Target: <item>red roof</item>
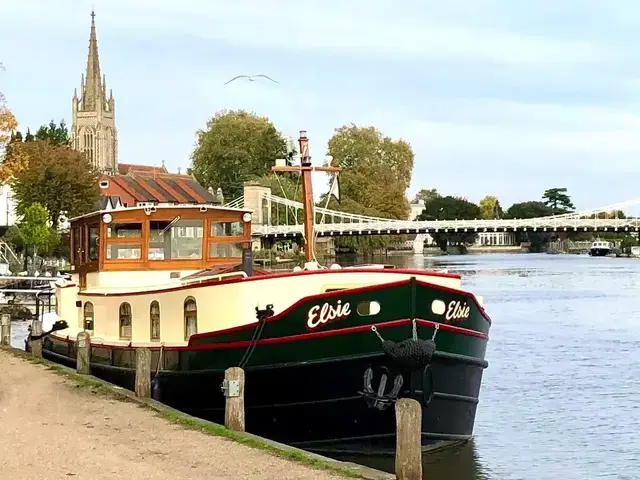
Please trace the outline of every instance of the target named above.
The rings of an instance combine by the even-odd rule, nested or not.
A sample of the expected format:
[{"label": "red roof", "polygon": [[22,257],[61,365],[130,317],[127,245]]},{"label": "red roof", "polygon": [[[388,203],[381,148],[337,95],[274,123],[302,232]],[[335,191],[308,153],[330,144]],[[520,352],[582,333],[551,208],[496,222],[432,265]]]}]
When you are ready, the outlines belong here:
[{"label": "red roof", "polygon": [[126,206],[134,206],[139,202],[166,203],[180,204],[187,203],[191,204],[218,203],[216,196],[203,187],[191,175],[174,174],[156,171],[145,171],[129,169],[127,174],[114,175],[110,176],[105,175],[100,178],[101,185],[104,181],[108,182],[106,187],[101,186],[101,195],[106,196],[119,197],[122,204]]},{"label": "red roof", "polygon": [[143,173],[143,172],[152,173],[169,173],[163,163],[161,167],[150,165],[128,164],[118,163],[118,174],[125,175],[131,172],[134,173],[138,172]]}]

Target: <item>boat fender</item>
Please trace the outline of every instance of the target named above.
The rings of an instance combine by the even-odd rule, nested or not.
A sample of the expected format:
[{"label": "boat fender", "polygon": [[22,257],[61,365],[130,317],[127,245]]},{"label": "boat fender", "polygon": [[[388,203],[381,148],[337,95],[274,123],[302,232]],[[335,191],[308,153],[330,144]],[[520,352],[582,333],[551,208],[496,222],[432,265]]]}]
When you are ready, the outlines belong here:
[{"label": "boat fender", "polygon": [[435,337],[438,331],[437,324],[432,339],[423,340],[418,338],[414,323],[414,333],[413,338],[406,339],[397,343],[391,340],[384,340],[373,324],[371,328],[381,341],[383,351],[394,366],[412,371],[424,368],[431,363],[432,357],[436,349]]}]

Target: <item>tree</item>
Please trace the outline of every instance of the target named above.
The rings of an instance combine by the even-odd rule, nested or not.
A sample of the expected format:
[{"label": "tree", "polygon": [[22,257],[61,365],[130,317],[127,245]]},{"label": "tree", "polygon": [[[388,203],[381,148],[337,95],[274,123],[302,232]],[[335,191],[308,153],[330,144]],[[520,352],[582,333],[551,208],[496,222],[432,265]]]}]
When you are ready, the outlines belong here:
[{"label": "tree", "polygon": [[286,157],[286,146],[285,141],[268,118],[238,110],[238,111],[219,111],[206,123],[206,129],[197,131],[197,141],[192,156],[192,171],[194,176],[204,187],[221,188],[226,198],[233,199],[242,195],[244,183],[271,173],[271,168],[275,163],[275,159]]},{"label": "tree", "polygon": [[[542,202],[536,201],[529,201],[514,204],[506,211],[505,218],[513,219],[516,218],[520,219],[550,216],[554,213],[553,208]],[[518,242],[530,242],[529,251],[534,252],[541,252],[544,246],[550,239],[552,234],[538,231],[534,232],[516,232],[516,238]]]},{"label": "tree", "polygon": [[35,135],[35,140],[45,140],[55,145],[62,146],[70,146],[70,140],[68,130],[63,118],[57,126],[53,120],[50,121],[49,125],[42,125],[37,131]]},{"label": "tree", "polygon": [[12,183],[18,214],[23,215],[28,207],[34,203],[40,203],[47,211],[51,222],[54,228],[58,228],[61,219],[83,214],[94,209],[99,195],[98,181],[99,173],[87,160],[84,154],[65,146],[57,146],[46,141],[34,140],[34,141],[17,145],[16,150],[27,159],[28,168],[21,170],[16,174]]},{"label": "tree", "polygon": [[[439,195],[425,203],[425,207],[423,211],[416,219],[420,221],[429,220],[469,220],[478,219],[481,215],[481,210],[479,206],[461,197],[447,196],[443,197]],[[465,251],[465,244],[473,244],[477,237],[477,233],[469,231],[467,232],[462,231],[460,232],[439,232],[435,234],[434,239],[437,244],[443,251],[447,250],[448,245],[452,244],[457,245],[460,251]]]},{"label": "tree", "polygon": [[417,192],[413,199],[411,203],[416,204],[422,201],[426,203],[432,199],[440,196],[436,188],[432,189],[422,189]]},{"label": "tree", "polygon": [[[414,154],[409,144],[403,140],[394,140],[384,135],[374,127],[359,127],[353,124],[337,128],[328,143],[328,153],[333,157],[331,165],[343,168],[339,175],[341,202],[340,206],[332,199],[329,208],[352,213],[394,219],[406,219],[411,211],[405,194],[410,184],[414,161]],[[336,237],[336,245],[356,248],[362,252],[370,252],[394,242],[402,241],[404,237],[396,236],[384,236],[363,238]]]},{"label": "tree", "polygon": [[499,201],[495,196],[487,195],[479,201],[479,205],[481,212],[481,219],[499,219],[503,217],[503,211]]},{"label": "tree", "polygon": [[[18,128],[18,123],[14,115],[6,105],[5,95],[0,90],[0,152],[11,137],[11,134]],[[3,68],[2,64],[0,64],[0,70],[4,69]]]},{"label": "tree", "polygon": [[570,196],[566,193],[568,188],[551,188],[544,191],[542,198],[544,203],[548,206],[552,208],[554,214],[560,214],[575,210],[575,207],[572,202]]},{"label": "tree", "polygon": [[27,260],[30,257],[35,258],[39,253],[45,255],[54,249],[59,243],[59,237],[55,231],[48,226],[48,217],[46,209],[38,203],[34,203],[26,207],[18,224],[10,228],[5,236],[6,240],[15,247],[17,251],[24,253],[24,265],[26,270]]}]

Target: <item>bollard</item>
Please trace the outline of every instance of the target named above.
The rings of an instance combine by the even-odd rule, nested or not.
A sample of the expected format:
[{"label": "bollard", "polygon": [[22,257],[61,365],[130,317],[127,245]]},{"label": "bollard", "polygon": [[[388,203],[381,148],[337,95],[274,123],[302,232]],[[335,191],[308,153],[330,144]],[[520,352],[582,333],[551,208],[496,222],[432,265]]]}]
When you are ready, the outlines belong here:
[{"label": "bollard", "polygon": [[245,373],[243,369],[239,367],[233,367],[225,370],[225,378],[222,387],[223,392],[226,398],[225,413],[225,425],[228,429],[241,432],[245,431],[244,389],[245,387]]},{"label": "bollard", "polygon": [[136,348],[136,363],[135,386],[135,393],[137,397],[146,398],[150,398],[151,386],[151,351],[147,348]]},{"label": "bollard", "polygon": [[402,398],[397,401],[395,405],[396,421],[396,445],[395,468],[396,476],[397,480],[422,480],[422,455],[421,440],[422,418],[422,409],[420,404],[416,399]]},{"label": "bollard", "polygon": [[77,367],[77,373],[86,375],[90,375],[90,361],[91,343],[90,334],[87,332],[83,331],[78,333],[76,341]]},{"label": "bollard", "polygon": [[0,320],[0,345],[7,346],[11,346],[11,318],[9,314],[2,314]]},{"label": "bollard", "polygon": [[[42,358],[42,339],[40,338],[38,339],[30,340],[30,348],[32,356],[38,358]],[[35,336],[42,335],[42,321],[35,318],[32,322],[31,335]]]}]

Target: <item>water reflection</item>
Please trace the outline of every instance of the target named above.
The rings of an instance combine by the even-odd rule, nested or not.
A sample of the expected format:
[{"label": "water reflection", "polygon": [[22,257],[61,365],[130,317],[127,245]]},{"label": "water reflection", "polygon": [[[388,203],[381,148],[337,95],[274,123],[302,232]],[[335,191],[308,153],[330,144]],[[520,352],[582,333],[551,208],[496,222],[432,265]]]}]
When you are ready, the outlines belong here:
[{"label": "water reflection", "polygon": [[[481,466],[474,442],[470,441],[460,446],[452,447],[431,453],[423,455],[423,479],[428,480],[489,480],[485,469]],[[346,456],[339,459],[361,464],[390,473],[394,473],[394,456],[381,457],[367,456]]]}]

